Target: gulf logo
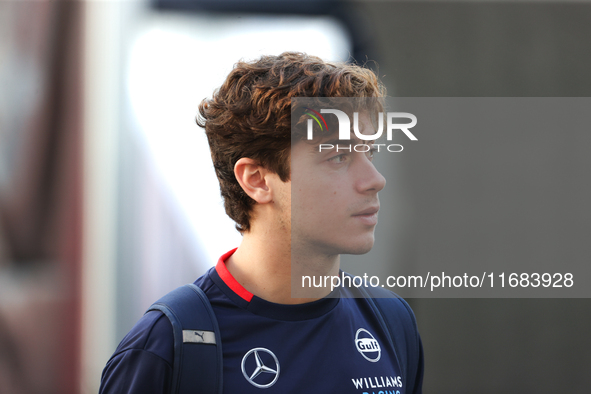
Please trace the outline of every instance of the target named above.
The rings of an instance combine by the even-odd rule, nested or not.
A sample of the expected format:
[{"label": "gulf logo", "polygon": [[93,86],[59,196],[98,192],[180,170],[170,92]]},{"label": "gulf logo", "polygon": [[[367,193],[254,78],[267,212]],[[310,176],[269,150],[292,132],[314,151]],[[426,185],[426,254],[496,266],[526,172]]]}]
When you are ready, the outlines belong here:
[{"label": "gulf logo", "polygon": [[367,360],[371,362],[376,362],[380,360],[381,354],[381,348],[378,341],[374,337],[369,331],[363,328],[359,328],[356,333],[355,338],[355,345],[360,354]]}]

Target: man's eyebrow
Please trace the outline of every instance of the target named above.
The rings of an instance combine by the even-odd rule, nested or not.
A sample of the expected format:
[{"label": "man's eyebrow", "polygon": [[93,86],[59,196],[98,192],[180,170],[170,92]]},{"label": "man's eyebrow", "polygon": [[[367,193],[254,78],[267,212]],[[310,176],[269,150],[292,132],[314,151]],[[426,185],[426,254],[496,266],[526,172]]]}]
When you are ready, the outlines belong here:
[{"label": "man's eyebrow", "polygon": [[338,145],[340,142],[342,145],[343,141],[337,138],[335,138],[327,141],[323,141],[318,145],[322,144],[328,145]]},{"label": "man's eyebrow", "polygon": [[337,138],[332,139],[327,141],[320,142],[317,146],[321,144],[332,145],[346,145],[353,144],[351,145],[364,144],[371,145],[376,143],[377,139],[369,140],[365,141],[355,137],[350,140],[341,140]]}]

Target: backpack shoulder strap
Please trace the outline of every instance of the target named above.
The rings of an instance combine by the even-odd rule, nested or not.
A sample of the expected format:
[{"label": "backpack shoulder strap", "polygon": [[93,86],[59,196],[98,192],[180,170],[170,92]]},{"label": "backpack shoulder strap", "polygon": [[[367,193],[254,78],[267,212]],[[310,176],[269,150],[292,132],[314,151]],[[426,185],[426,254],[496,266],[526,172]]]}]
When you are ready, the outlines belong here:
[{"label": "backpack shoulder strap", "polygon": [[401,360],[406,366],[402,368],[406,377],[407,393],[422,393],[422,385],[424,364],[422,343],[417,328],[416,319],[412,310],[406,301],[398,296],[394,298],[377,298],[373,299],[377,310],[381,313],[390,334],[393,343],[400,355]]},{"label": "backpack shoulder strap", "polygon": [[394,293],[382,288],[360,287],[361,294],[366,298],[373,309],[380,323],[388,335],[389,342],[396,352],[402,371],[401,372],[405,379],[407,389],[405,392],[411,394],[422,394],[422,386],[424,363],[422,343],[417,328],[416,319],[412,310],[406,301]]},{"label": "backpack shoulder strap", "polygon": [[222,394],[222,374],[223,368],[221,338],[218,323],[208,298],[200,288],[192,283],[180,287],[165,295],[151,306],[148,311],[157,310],[162,312],[170,321],[173,329],[174,351],[174,360],[171,393],[176,394],[195,393],[195,388],[200,388],[199,393],[208,394]]}]

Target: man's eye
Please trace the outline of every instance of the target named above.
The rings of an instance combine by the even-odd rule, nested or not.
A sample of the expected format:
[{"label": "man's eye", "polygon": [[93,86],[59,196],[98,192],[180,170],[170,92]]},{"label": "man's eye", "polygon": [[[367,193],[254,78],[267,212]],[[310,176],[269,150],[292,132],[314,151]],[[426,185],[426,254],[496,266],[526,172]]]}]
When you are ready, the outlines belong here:
[{"label": "man's eye", "polygon": [[328,159],[328,161],[335,163],[341,163],[345,162],[347,158],[347,154],[341,154]]},{"label": "man's eye", "polygon": [[373,147],[368,151],[366,153],[367,157],[371,160],[375,157],[375,153],[378,152],[378,149],[374,147]]}]

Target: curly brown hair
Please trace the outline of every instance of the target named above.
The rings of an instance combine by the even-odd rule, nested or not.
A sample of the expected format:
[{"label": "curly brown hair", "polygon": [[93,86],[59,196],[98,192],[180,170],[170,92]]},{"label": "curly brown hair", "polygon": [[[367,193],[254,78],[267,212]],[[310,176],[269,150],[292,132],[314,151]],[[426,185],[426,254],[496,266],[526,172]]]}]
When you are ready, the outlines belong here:
[{"label": "curly brown hair", "polygon": [[242,189],[234,175],[234,166],[241,157],[248,157],[278,175],[283,182],[290,180],[291,110],[291,97],[385,97],[385,89],[371,70],[352,64],[326,62],[317,57],[302,53],[286,52],[276,56],[264,56],[252,62],[241,61],[236,64],[221,87],[215,91],[211,99],[204,99],[200,104],[196,121],[199,126],[204,127],[210,147],[213,163],[219,182],[227,214],[235,221],[237,230],[241,232],[249,231],[252,208],[255,203]]}]

